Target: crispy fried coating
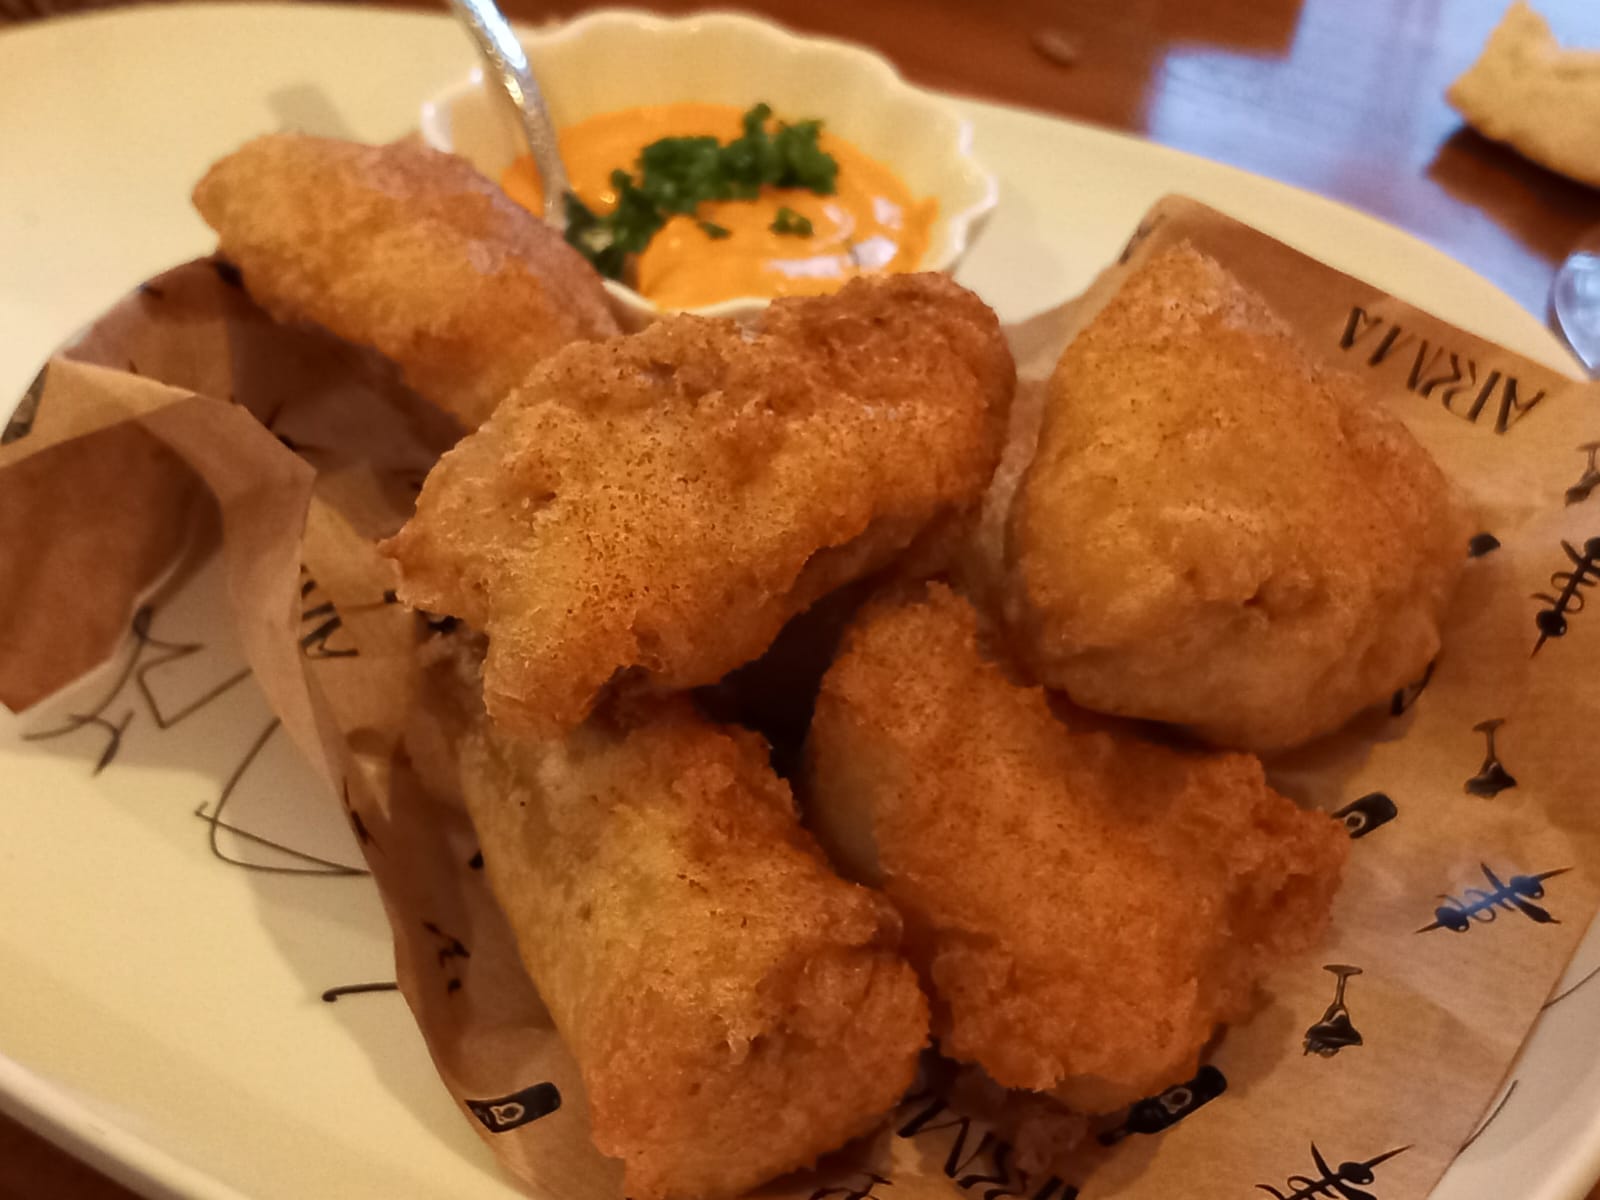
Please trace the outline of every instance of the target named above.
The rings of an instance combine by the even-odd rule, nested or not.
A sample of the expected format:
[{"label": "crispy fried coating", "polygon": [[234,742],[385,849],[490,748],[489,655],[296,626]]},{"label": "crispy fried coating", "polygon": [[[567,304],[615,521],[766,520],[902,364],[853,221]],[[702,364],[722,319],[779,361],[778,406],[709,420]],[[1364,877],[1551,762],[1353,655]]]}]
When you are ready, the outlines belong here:
[{"label": "crispy fried coating", "polygon": [[618,334],[599,276],[562,238],[459,158],[411,143],[374,146],[297,134],[274,134],[255,139],[212,166],[193,191],[194,205],[219,236],[221,254],[237,266],[252,297],[279,320],[314,322],[347,340],[374,347],[398,364],[409,385],[472,429],[482,422],[534,365],[568,343]]},{"label": "crispy fried coating", "polygon": [[937,274],[854,280],[835,296],[776,301],[755,333],[730,322],[676,315],[627,338],[570,347],[543,364],[480,430],[443,457],[427,479],[412,520],[385,548],[402,568],[401,598],[414,606],[463,618],[489,636],[484,698],[495,720],[534,737],[577,725],[609,683],[669,691],[708,684],[763,652],[787,619],[833,588],[884,565],[930,525],[974,507],[994,466],[1015,371],[993,312],[972,294]]},{"label": "crispy fried coating", "polygon": [[928,1033],[928,1008],[914,973],[899,953],[900,921],[884,899],[835,875],[798,820],[787,785],[772,774],[759,736],[709,724],[677,697],[624,731],[587,725],[560,742],[513,740],[481,720],[460,745],[462,789],[481,840],[489,882],[513,927],[522,957],[582,1073],[596,1146],[624,1162],[626,1193],[635,1200],[728,1197],[813,1160],[874,1127],[910,1086]]},{"label": "crispy fried coating", "polygon": [[1524,0],[1518,0],[1505,11],[1476,62],[1449,87],[1446,96],[1452,106],[1482,135],[1506,143],[1530,160],[1600,189],[1600,53],[1592,48],[1563,48],[1546,19]]},{"label": "crispy fried coating", "polygon": [[1185,244],[1164,251],[1140,267],[1065,352],[1051,380],[1039,445],[1013,506],[1008,538],[1013,611],[1023,656],[1039,681],[1063,689],[1087,709],[1180,724],[1217,745],[1261,751],[1290,747],[1340,726],[1357,712],[1421,676],[1440,646],[1439,626],[1466,555],[1470,521],[1441,471],[1401,422],[1373,399],[1356,378],[1319,367],[1280,320],[1215,262]]},{"label": "crispy fried coating", "polygon": [[907,950],[934,999],[934,1032],[947,1056],[978,1064],[1004,1086],[1049,1092],[1080,1112],[1108,1112],[1194,1073],[1202,1047],[1218,1024],[1241,1016],[1255,986],[1272,963],[1312,947],[1325,928],[1349,842],[1338,822],[1302,810],[1267,787],[1258,760],[1238,753],[1175,751],[1084,713],[1076,718],[1112,727],[1086,731],[1053,712],[1043,690],[1019,686],[981,652],[976,612],[949,590],[935,584],[922,597],[868,606],[823,682],[807,750],[807,821],[847,873],[882,889],[907,921]]}]

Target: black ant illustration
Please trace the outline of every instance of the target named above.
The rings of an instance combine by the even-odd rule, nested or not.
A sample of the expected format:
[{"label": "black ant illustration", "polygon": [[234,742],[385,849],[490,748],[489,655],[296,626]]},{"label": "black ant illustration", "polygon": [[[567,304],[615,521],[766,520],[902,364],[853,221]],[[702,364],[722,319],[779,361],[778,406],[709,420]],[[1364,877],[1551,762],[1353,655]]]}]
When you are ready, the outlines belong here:
[{"label": "black ant illustration", "polygon": [[1500,909],[1519,912],[1538,924],[1555,924],[1560,922],[1544,908],[1534,902],[1545,896],[1544,881],[1565,873],[1572,868],[1562,868],[1533,875],[1515,875],[1507,882],[1503,882],[1487,864],[1479,864],[1490,889],[1468,888],[1465,893],[1469,900],[1464,901],[1448,893],[1440,896],[1448,903],[1435,908],[1435,921],[1415,932],[1419,933],[1445,928],[1458,933],[1467,932],[1474,921],[1484,924],[1494,922]]},{"label": "black ant illustration", "polygon": [[1565,502],[1568,506],[1580,503],[1587,499],[1600,484],[1600,468],[1595,457],[1600,450],[1600,442],[1592,442],[1579,445],[1577,449],[1587,454],[1586,466],[1580,479],[1576,484],[1566,489]]},{"label": "black ant illustration", "polygon": [[1383,792],[1374,792],[1363,796],[1333,812],[1332,816],[1343,823],[1350,838],[1358,840],[1398,817],[1398,809],[1390,797]]},{"label": "black ant illustration", "polygon": [[1437,660],[1429,662],[1425,671],[1420,680],[1404,686],[1393,693],[1390,708],[1391,716],[1401,716],[1413,705],[1431,680]]},{"label": "black ant illustration", "polygon": [[1311,1147],[1312,1156],[1320,1177],[1315,1179],[1302,1175],[1289,1176],[1285,1184],[1292,1190],[1286,1193],[1270,1185],[1258,1184],[1257,1189],[1267,1192],[1278,1200],[1312,1200],[1316,1197],[1339,1198],[1343,1200],[1376,1200],[1375,1195],[1360,1189],[1375,1182],[1375,1167],[1409,1149],[1404,1146],[1363,1161],[1345,1161],[1334,1168],[1329,1165],[1314,1142]]},{"label": "black ant illustration", "polygon": [[1593,587],[1600,578],[1600,537],[1591,537],[1585,541],[1581,552],[1565,539],[1560,545],[1575,569],[1555,571],[1550,577],[1551,586],[1559,589],[1555,595],[1546,592],[1534,593],[1532,597],[1548,605],[1536,614],[1535,623],[1540,635],[1532,652],[1535,656],[1548,639],[1564,637],[1568,629],[1568,615],[1574,615],[1583,610],[1585,599],[1582,589]]},{"label": "black ant illustration", "polygon": [[1347,981],[1350,977],[1364,973],[1361,968],[1342,964],[1324,965],[1325,970],[1337,977],[1336,994],[1320,1020],[1306,1030],[1303,1054],[1316,1054],[1321,1057],[1332,1057],[1342,1049],[1364,1045],[1362,1035],[1355,1029],[1344,1001]]},{"label": "black ant illustration", "polygon": [[1484,733],[1486,740],[1485,757],[1478,772],[1464,783],[1464,789],[1468,794],[1491,799],[1502,791],[1517,786],[1517,781],[1499,761],[1495,746],[1495,731],[1506,722],[1502,717],[1481,722],[1473,727],[1474,732]]},{"label": "black ant illustration", "polygon": [[377,842],[360,813],[356,809],[351,800],[348,779],[341,783],[341,800],[353,832],[362,847],[371,846],[377,849]]},{"label": "black ant illustration", "polygon": [[452,964],[453,959],[470,959],[470,952],[460,939],[446,932],[433,922],[424,920],[421,926],[440,943],[437,949],[437,962],[441,970],[450,971],[450,976],[446,982],[446,991],[453,993],[459,990],[462,985],[457,969]]},{"label": "black ant illustration", "polygon": [[1169,1128],[1226,1091],[1227,1082],[1222,1072],[1214,1066],[1206,1065],[1192,1079],[1169,1088],[1157,1095],[1140,1100],[1133,1104],[1121,1124],[1099,1135],[1101,1145],[1111,1146],[1134,1134],[1154,1134]]}]

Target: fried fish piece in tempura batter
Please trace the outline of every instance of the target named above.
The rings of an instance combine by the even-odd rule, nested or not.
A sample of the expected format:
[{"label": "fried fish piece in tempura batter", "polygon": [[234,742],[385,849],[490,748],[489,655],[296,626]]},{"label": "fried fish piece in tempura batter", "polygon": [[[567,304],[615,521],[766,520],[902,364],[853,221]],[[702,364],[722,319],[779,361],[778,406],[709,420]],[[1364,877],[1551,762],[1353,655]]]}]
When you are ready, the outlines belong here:
[{"label": "fried fish piece in tempura batter", "polygon": [[460,617],[489,636],[484,695],[492,717],[513,730],[536,736],[578,724],[610,682],[641,690],[675,690],[708,684],[765,650],[786,620],[832,589],[886,564],[930,526],[974,508],[994,466],[1015,372],[994,314],[977,297],[940,275],[856,279],[834,296],[775,301],[753,333],[730,321],[671,316],[630,337],[569,347],[541,366],[483,427],[442,458],[427,479],[413,518],[385,547],[401,568],[400,598],[416,607]]},{"label": "fried fish piece in tempura batter", "polygon": [[1402,423],[1350,376],[1319,366],[1263,301],[1190,245],[1180,243],[1143,263],[1063,354],[1049,385],[1039,444],[1013,505],[1008,540],[1013,610],[1027,664],[1037,679],[1091,710],[1181,724],[1217,745],[1261,751],[1290,747],[1331,730],[1423,674],[1440,645],[1440,623],[1466,555],[1470,521],[1441,471]]},{"label": "fried fish piece in tempura batter", "polygon": [[460,158],[411,143],[376,146],[288,133],[259,137],[213,165],[194,190],[194,204],[220,237],[220,253],[239,268],[249,294],[278,320],[313,322],[352,342],[374,347],[398,364],[409,386],[474,429],[537,362],[568,343],[618,334],[598,273],[562,238]]},{"label": "fried fish piece in tempura batter", "polygon": [[1342,826],[1323,814],[1304,812],[1268,787],[1257,759],[1238,753],[1174,751],[1119,727],[1085,732],[1051,711],[1043,690],[1019,686],[981,652],[975,610],[937,584],[913,600],[876,602],[859,617],[821,688],[807,749],[807,821],[846,873],[882,889],[906,920],[906,951],[931,992],[935,1035],[945,1055],[982,1066],[1001,1085],[1051,1093],[1080,1112],[1108,1112],[1190,1076],[1216,1025],[1242,1016],[1255,985],[1275,962],[1313,947],[1326,927],[1348,845]]},{"label": "fried fish piece in tempura batter", "polygon": [[460,747],[462,789],[480,838],[489,881],[513,928],[521,955],[583,1077],[595,1144],[624,1162],[627,1195],[638,1200],[730,1197],[813,1160],[875,1126],[910,1086],[928,1031],[928,1009],[914,973],[898,952],[900,922],[886,900],[835,875],[798,821],[788,787],[769,770],[765,743],[749,732],[712,726],[679,697],[627,729],[607,730],[590,723],[560,742],[519,742],[481,721]]}]

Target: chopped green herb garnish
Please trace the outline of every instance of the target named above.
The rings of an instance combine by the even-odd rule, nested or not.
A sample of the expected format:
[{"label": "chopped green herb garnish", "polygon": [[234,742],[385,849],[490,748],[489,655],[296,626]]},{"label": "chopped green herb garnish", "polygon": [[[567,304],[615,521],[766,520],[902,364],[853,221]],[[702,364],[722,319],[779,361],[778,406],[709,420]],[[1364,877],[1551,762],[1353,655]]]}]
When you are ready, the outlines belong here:
[{"label": "chopped green herb garnish", "polygon": [[731,236],[731,231],[721,225],[701,219],[697,224],[707,237],[718,240]]},{"label": "chopped green herb garnish", "polygon": [[567,240],[593,263],[601,275],[615,279],[621,279],[629,256],[640,254],[665,221],[665,217],[632,182],[626,172],[615,171],[611,180],[618,191],[618,204],[609,214],[597,214],[572,193],[566,195]]},{"label": "chopped green herb garnish", "polygon": [[814,231],[810,219],[785,206],[779,208],[774,220],[769,227],[770,231],[777,234],[810,237]]},{"label": "chopped green herb garnish", "polygon": [[[814,119],[768,128],[773,110],[762,102],[742,115],[742,134],[723,145],[715,137],[669,137],[653,142],[641,151],[634,173],[619,169],[610,176],[619,201],[611,213],[597,214],[570,192],[566,198],[567,240],[609,278],[622,279],[630,257],[641,253],[671,214],[694,214],[701,202],[755,199],[763,186],[802,189],[825,195],[836,191],[837,162],[819,147],[822,122]],[[775,232],[808,236],[813,232],[810,221],[784,207],[772,227]],[[699,227],[711,238],[727,237],[729,231],[706,220]]]}]

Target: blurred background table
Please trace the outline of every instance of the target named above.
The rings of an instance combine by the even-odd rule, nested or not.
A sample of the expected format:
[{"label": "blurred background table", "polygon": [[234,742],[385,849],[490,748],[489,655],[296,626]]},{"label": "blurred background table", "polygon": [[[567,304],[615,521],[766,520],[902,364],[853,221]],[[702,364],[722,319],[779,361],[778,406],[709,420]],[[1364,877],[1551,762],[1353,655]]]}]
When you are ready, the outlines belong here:
[{"label": "blurred background table", "polygon": [[[698,4],[685,0],[632,0],[668,13],[708,7],[745,7],[798,29],[866,43],[889,56],[916,83],[1107,125],[1273,177],[1352,204],[1410,231],[1467,264],[1543,318],[1553,272],[1584,229],[1600,224],[1600,193],[1530,164],[1465,129],[1443,100],[1444,89],[1475,57],[1508,0],[1006,0],[753,0]],[[130,1200],[129,1194],[0,1117],[0,1200]],[[1600,47],[1600,1],[1533,0],[1566,43]],[[106,0],[0,0],[0,37],[10,23],[106,5]],[[510,17],[532,23],[571,16],[589,5],[541,0],[501,0]]]}]

